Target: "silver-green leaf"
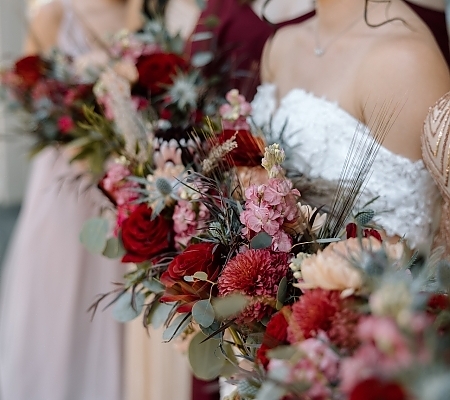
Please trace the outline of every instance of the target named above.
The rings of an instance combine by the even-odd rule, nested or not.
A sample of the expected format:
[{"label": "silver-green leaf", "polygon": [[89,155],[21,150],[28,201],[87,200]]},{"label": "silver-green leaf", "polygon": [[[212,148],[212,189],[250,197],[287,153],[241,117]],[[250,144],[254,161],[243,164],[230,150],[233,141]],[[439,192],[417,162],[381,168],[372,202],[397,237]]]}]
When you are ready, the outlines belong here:
[{"label": "silver-green leaf", "polygon": [[124,256],[126,252],[120,240],[116,237],[112,237],[107,240],[106,246],[104,250],[103,251],[103,255],[111,259],[116,259],[120,258]]},{"label": "silver-green leaf", "polygon": [[250,247],[253,249],[264,249],[270,247],[272,243],[272,237],[268,234],[265,232],[260,232],[252,239],[250,243]]},{"label": "silver-green leaf", "polygon": [[94,254],[102,254],[106,247],[107,243],[107,237],[109,230],[109,223],[106,219],[100,218],[92,218],[84,223],[82,230],[80,234],[80,239],[81,243],[85,246],[88,251]]},{"label": "silver-green leaf", "polygon": [[186,313],[179,315],[172,323],[163,333],[163,341],[168,342],[172,340],[181,335],[191,322],[192,317]]},{"label": "silver-green leaf", "polygon": [[126,292],[115,302],[113,310],[113,317],[118,321],[123,323],[128,322],[136,318],[141,314],[143,307],[145,303],[145,297],[143,293],[137,293],[133,296],[131,292]]},{"label": "silver-green leaf", "polygon": [[203,342],[207,337],[201,331],[194,336],[189,345],[188,354],[189,361],[194,375],[198,378],[204,380],[211,380],[217,378],[226,364],[226,360],[219,347],[220,341],[212,339]]},{"label": "silver-green leaf", "polygon": [[201,300],[196,302],[192,309],[192,316],[195,321],[196,322],[203,327],[207,328],[212,325],[215,319],[215,313],[213,308],[209,300]]}]

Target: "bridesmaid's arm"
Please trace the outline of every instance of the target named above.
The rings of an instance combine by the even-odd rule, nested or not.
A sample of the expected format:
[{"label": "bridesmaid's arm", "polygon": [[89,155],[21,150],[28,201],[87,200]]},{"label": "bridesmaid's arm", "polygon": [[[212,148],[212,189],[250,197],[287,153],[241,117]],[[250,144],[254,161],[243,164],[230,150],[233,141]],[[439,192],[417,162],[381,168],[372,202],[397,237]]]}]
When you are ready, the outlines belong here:
[{"label": "bridesmaid's arm", "polygon": [[54,0],[40,6],[34,10],[29,23],[27,37],[24,46],[24,54],[30,54],[44,53],[46,52],[56,45],[60,23],[61,23],[63,12],[63,7],[60,1]]}]

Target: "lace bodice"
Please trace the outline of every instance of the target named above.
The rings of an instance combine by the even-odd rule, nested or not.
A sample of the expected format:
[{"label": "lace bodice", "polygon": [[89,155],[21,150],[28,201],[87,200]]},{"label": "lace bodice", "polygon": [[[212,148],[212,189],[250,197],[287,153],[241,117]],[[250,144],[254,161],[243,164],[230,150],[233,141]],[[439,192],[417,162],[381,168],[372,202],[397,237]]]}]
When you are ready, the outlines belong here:
[{"label": "lace bodice", "polygon": [[[355,132],[360,122],[341,108],[337,104],[309,93],[301,89],[292,89],[282,100],[276,110],[276,86],[269,84],[258,87],[258,92],[253,102],[254,114],[254,122],[258,125],[265,125],[271,123],[273,132],[279,132],[285,127],[283,136],[294,156],[290,160],[298,170],[305,173],[312,178],[319,178],[331,181],[338,181]],[[376,211],[375,222],[383,227],[389,236],[404,236],[412,249],[428,243],[434,231],[435,210],[438,209],[439,193],[431,177],[421,161],[414,162],[402,156],[393,153],[381,146],[374,164],[367,185],[362,194],[358,204],[362,205],[378,197],[370,207]]]}]

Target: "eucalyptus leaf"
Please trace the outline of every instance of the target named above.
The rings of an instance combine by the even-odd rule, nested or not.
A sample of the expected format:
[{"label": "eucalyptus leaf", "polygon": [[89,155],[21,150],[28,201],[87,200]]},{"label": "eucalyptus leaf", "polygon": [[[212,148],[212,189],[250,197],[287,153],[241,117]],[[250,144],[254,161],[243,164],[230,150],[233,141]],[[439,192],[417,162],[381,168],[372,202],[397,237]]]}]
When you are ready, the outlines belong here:
[{"label": "eucalyptus leaf", "polygon": [[199,271],[197,272],[195,272],[193,276],[194,278],[200,280],[200,281],[204,281],[208,280],[208,276],[205,272]]},{"label": "eucalyptus leaf", "polygon": [[283,398],[283,397],[286,393],[286,389],[283,388],[279,386],[274,382],[270,381],[267,381],[263,383],[261,388],[258,393],[257,397],[254,399],[259,400],[279,400]]},{"label": "eucalyptus leaf", "polygon": [[190,343],[188,351],[188,357],[193,373],[198,379],[207,380],[211,380],[216,378],[221,374],[222,370],[226,363],[226,360],[219,347],[220,341],[212,339],[205,342],[203,342],[207,337],[202,332],[198,332],[193,338]]},{"label": "eucalyptus leaf", "polygon": [[192,316],[195,321],[196,322],[203,327],[207,328],[212,325],[215,319],[215,313],[213,308],[209,300],[201,300],[196,302],[192,309]]},{"label": "eucalyptus leaf", "polygon": [[144,294],[140,292],[135,294],[133,299],[133,294],[130,292],[126,292],[120,296],[118,300],[115,302],[113,310],[113,317],[118,321],[123,323],[128,322],[136,318],[141,314],[143,307],[145,303],[145,298]]},{"label": "eucalyptus leaf", "polygon": [[194,282],[195,280],[193,276],[184,276],[183,279],[184,281],[189,282]]},{"label": "eucalyptus leaf", "polygon": [[244,296],[240,294],[232,294],[226,297],[214,298],[212,301],[212,305],[214,309],[216,317],[223,320],[234,317],[244,310],[248,304],[249,300]]},{"label": "eucalyptus leaf", "polygon": [[199,52],[194,54],[191,58],[191,62],[194,67],[199,68],[203,67],[208,64],[213,60],[214,56],[212,52]]},{"label": "eucalyptus leaf", "polygon": [[329,243],[338,242],[342,240],[339,238],[321,238],[323,239],[318,239],[317,238],[316,243],[322,244],[326,244]]},{"label": "eucalyptus leaf", "polygon": [[[221,325],[220,322],[216,321],[214,321],[210,326],[205,328],[206,327],[200,326],[201,331],[208,337],[220,329]],[[223,334],[224,333],[220,332],[213,336],[213,338],[219,340],[222,338]]]},{"label": "eucalyptus leaf", "polygon": [[154,329],[158,329],[163,326],[163,325],[167,320],[173,309],[175,305],[173,302],[168,304],[164,303],[156,302],[153,306],[150,314],[148,320],[150,321],[151,325]]},{"label": "eucalyptus leaf", "polygon": [[121,258],[125,255],[126,251],[123,247],[123,246],[119,238],[115,237],[112,237],[107,240],[106,246],[103,252],[103,255],[111,259],[116,259]]},{"label": "eucalyptus leaf", "polygon": [[194,42],[195,41],[203,41],[211,39],[214,37],[213,33],[210,31],[206,31],[208,32],[199,32],[195,33],[191,36],[191,40]]},{"label": "eucalyptus leaf", "polygon": [[109,230],[109,223],[106,219],[100,218],[94,218],[85,222],[83,226],[82,230],[80,234],[80,239],[81,243],[85,246],[87,250],[94,254],[102,254],[106,247],[107,243],[107,237]]},{"label": "eucalyptus leaf", "polygon": [[185,313],[179,315],[172,323],[163,333],[163,341],[168,342],[172,340],[181,335],[191,322],[192,318],[189,314]]},{"label": "eucalyptus leaf", "polygon": [[143,282],[143,286],[148,290],[153,293],[158,294],[162,293],[165,291],[165,287],[158,281],[154,279],[150,279],[152,280],[146,280]]},{"label": "eucalyptus leaf", "polygon": [[250,243],[250,247],[253,249],[264,249],[270,247],[272,243],[272,237],[268,234],[265,232],[260,232],[252,239]]},{"label": "eucalyptus leaf", "polygon": [[297,352],[296,348],[292,346],[279,346],[274,349],[268,351],[267,354],[268,358],[272,359],[289,360],[294,356]]},{"label": "eucalyptus leaf", "polygon": [[280,310],[283,306],[286,298],[288,286],[287,278],[283,277],[279,284],[278,290],[277,293],[277,301],[276,306],[277,310]]}]

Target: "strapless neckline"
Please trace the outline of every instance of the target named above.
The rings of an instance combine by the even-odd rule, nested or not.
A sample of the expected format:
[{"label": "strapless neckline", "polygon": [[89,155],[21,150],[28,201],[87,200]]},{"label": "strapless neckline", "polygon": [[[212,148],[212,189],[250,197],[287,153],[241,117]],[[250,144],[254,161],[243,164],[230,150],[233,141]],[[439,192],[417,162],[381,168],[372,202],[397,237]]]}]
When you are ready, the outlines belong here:
[{"label": "strapless neckline", "polygon": [[[310,177],[332,182],[337,182],[341,177],[341,172],[345,164],[356,131],[371,135],[369,129],[356,118],[338,105],[338,103],[311,93],[301,88],[293,88],[282,97],[278,106],[275,84],[264,84],[259,87],[253,103],[253,121],[258,126],[264,126],[274,133],[271,140],[280,142],[280,132],[283,132],[282,140],[290,160],[290,166]],[[376,213],[375,222],[382,226],[389,236],[404,236],[412,249],[427,243],[434,233],[434,211],[439,201],[439,194],[435,185],[422,160],[414,161],[380,146],[366,185],[360,196],[359,207],[377,198],[371,205]],[[370,136],[369,140],[376,140]]]},{"label": "strapless neckline", "polygon": [[[346,110],[339,105],[338,101],[329,100],[326,96],[319,96],[311,92],[301,88],[292,88],[281,98],[279,108],[285,103],[290,101],[290,98],[300,95],[311,98],[314,102],[321,103],[323,107],[333,109],[335,113],[341,114],[343,119],[347,119],[356,126],[360,125],[362,129],[368,132],[371,130],[367,126]],[[409,164],[416,165],[423,167],[424,165],[423,160],[412,160],[407,157],[392,151],[381,144],[379,151],[393,157],[397,158],[401,162]],[[268,85],[273,86],[276,92],[276,86],[272,84],[264,84],[260,86]]]}]

